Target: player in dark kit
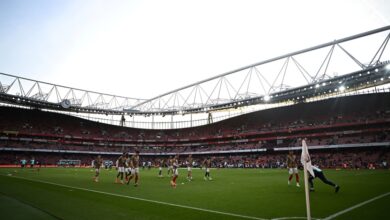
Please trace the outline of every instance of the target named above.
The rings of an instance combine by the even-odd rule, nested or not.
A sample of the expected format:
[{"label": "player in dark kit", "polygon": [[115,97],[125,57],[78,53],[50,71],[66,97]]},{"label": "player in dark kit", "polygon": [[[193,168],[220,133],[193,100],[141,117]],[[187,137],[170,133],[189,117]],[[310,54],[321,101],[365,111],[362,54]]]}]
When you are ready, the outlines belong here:
[{"label": "player in dark kit", "polygon": [[127,153],[122,153],[124,154],[120,156],[116,162],[116,166],[118,170],[118,173],[116,177],[115,183],[119,183],[119,176],[120,178],[120,183],[124,185],[123,178],[125,171],[125,167],[126,157],[128,156]]},{"label": "player in dark kit", "polygon": [[172,156],[170,156],[167,162],[168,164],[168,170],[167,175],[169,176],[171,172],[171,178],[173,175],[173,162],[174,158],[173,160]]},{"label": "player in dark kit", "polygon": [[139,174],[139,166],[140,160],[139,155],[139,151],[137,150],[134,155],[130,158],[131,174],[127,182],[127,186],[133,178],[134,176],[135,181],[134,186],[138,186]]},{"label": "player in dark kit", "polygon": [[99,154],[95,160],[94,160],[95,176],[93,178],[95,182],[98,182],[99,180],[100,169],[102,165],[103,161],[103,160]]},{"label": "player in dark kit", "polygon": [[211,162],[212,164],[211,158],[207,158],[203,163],[204,167],[205,167],[205,171],[206,171],[204,176],[204,180],[212,180],[211,176],[210,178],[210,174]]},{"label": "player in dark kit", "polygon": [[187,172],[188,170],[187,179],[188,181],[192,181],[192,168],[193,162],[192,155],[190,154],[187,159]]},{"label": "player in dark kit", "polygon": [[160,160],[158,160],[159,166],[159,172],[158,176],[161,177],[162,177],[162,166],[163,168],[164,160],[162,159]]},{"label": "player in dark kit", "polygon": [[336,194],[339,190],[340,188],[341,187],[326,178],[322,170],[315,166],[312,166],[315,176],[316,177],[314,177],[309,174],[309,177],[310,191],[314,191],[314,187],[313,180],[318,177],[324,183],[334,187]]}]

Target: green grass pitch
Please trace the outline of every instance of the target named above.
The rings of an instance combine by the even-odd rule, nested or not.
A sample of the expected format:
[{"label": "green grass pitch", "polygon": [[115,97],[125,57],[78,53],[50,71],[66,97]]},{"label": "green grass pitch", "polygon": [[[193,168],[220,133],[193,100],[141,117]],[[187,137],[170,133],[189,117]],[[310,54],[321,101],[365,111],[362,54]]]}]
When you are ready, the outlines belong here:
[{"label": "green grass pitch", "polygon": [[[42,168],[38,173],[35,169],[3,168],[0,171],[0,219],[159,219],[279,219],[305,219],[306,213],[302,170],[300,174],[301,180],[301,188],[287,185],[288,174],[286,170],[276,169],[215,169],[211,171],[212,181],[203,181],[203,170],[194,169],[194,180],[190,183],[185,178],[187,171],[181,168],[177,189],[172,188],[169,183],[170,179],[164,170],[165,177],[159,178],[156,169],[140,171],[140,186],[114,184],[116,170],[102,170],[99,183],[92,182],[93,170],[84,168]],[[334,219],[390,219],[390,170],[324,170],[325,176],[342,186],[340,192],[335,194],[333,188],[316,179],[315,184],[316,191],[311,194],[311,210],[313,219],[324,219],[335,214]]]}]

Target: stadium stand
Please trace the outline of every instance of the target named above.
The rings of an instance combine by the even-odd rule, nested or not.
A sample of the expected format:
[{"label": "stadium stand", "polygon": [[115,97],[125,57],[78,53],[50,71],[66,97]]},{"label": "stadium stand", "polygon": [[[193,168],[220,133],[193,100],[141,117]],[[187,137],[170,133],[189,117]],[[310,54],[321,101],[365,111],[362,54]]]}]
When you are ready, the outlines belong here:
[{"label": "stadium stand", "polygon": [[42,161],[46,164],[54,164],[60,159],[79,159],[87,166],[96,154],[103,154],[105,158],[114,160],[121,152],[132,152],[136,149],[140,150],[144,160],[153,161],[162,156],[166,157],[177,153],[184,154],[194,154],[195,158],[200,161],[205,157],[211,156],[215,157],[214,166],[219,167],[284,167],[286,150],[298,150],[300,145],[299,138],[305,137],[309,146],[316,150],[312,160],[326,167],[362,168],[373,167],[386,167],[390,157],[389,151],[390,141],[390,94],[369,94],[357,96],[342,97],[309,103],[300,103],[291,106],[259,111],[239,116],[212,124],[192,128],[165,130],[155,130],[139,129],[108,125],[58,113],[42,111],[37,109],[28,109],[0,106],[0,164],[15,164],[22,158],[35,157],[38,161]]}]

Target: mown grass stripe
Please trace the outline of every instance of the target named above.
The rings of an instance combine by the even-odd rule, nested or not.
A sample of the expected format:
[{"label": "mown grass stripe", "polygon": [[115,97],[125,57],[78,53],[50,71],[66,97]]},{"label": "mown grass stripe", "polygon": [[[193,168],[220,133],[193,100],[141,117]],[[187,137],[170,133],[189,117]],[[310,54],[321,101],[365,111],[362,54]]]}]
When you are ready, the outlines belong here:
[{"label": "mown grass stripe", "polygon": [[341,215],[351,211],[355,209],[360,207],[377,200],[389,195],[390,195],[390,192],[388,192],[383,194],[382,194],[371,199],[365,201],[353,206],[336,213],[329,216],[323,219],[324,220],[330,220],[335,218]]},{"label": "mown grass stripe", "polygon": [[188,209],[194,210],[211,213],[229,216],[237,217],[245,219],[264,220],[268,220],[266,219],[252,216],[248,216],[239,214],[232,213],[213,210],[195,207],[177,204],[159,201],[130,196],[123,195],[112,193],[84,188],[65,185],[46,181],[30,179],[28,178],[13,176],[5,176],[8,177],[22,179],[34,182],[42,183],[52,185],[79,190],[97,193],[107,195],[114,196],[131,199],[136,200],[153,203],[170,206]]}]

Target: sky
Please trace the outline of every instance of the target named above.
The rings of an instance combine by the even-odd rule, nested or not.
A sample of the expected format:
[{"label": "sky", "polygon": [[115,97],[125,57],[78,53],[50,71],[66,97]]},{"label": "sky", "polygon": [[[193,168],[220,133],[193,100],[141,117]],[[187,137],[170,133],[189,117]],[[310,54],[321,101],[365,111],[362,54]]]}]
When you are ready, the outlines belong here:
[{"label": "sky", "polygon": [[116,0],[0,0],[0,72],[72,87],[112,94],[140,98],[149,98],[234,69],[287,53],[381,27],[390,25],[390,1],[384,0],[294,0],[274,0],[270,1],[256,0],[187,0],[155,0],[132,1]]}]

